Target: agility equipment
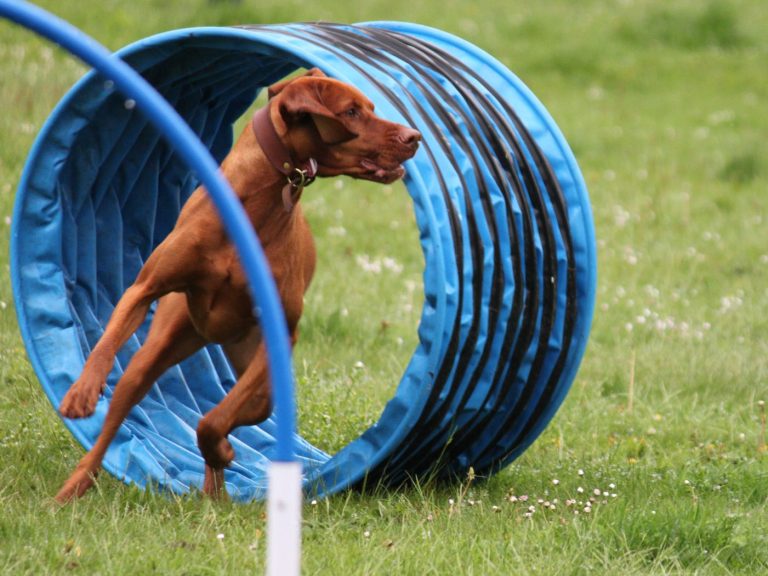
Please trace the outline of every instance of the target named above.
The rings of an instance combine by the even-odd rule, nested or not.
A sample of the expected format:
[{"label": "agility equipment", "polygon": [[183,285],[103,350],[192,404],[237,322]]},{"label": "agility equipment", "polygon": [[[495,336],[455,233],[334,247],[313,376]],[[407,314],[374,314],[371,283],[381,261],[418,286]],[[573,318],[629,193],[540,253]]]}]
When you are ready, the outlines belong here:
[{"label": "agility equipment", "polygon": [[[521,81],[491,56],[455,37],[433,29],[405,23],[381,22],[356,25],[307,24],[178,30],[143,40],[119,52],[180,114],[218,162],[232,145],[232,126],[265,87],[297,69],[314,67],[360,88],[375,103],[378,115],[419,129],[424,140],[418,154],[407,163],[405,185],[412,199],[424,257],[424,302],[418,331],[419,343],[395,393],[375,425],[335,455],[328,455],[297,436],[293,439],[306,494],[326,495],[359,484],[396,484],[422,475],[464,476],[471,466],[477,475],[490,475],[518,457],[544,429],[568,392],[584,352],[592,318],[596,279],[595,239],[587,191],[573,155],[550,115]],[[12,274],[19,321],[28,352],[46,394],[57,407],[101,334],[114,306],[149,254],[173,226],[181,206],[200,181],[135,102],[97,71],[86,76],[66,95],[43,128],[28,161],[17,196],[12,233]],[[194,440],[197,421],[231,389],[235,378],[220,348],[212,345],[167,372],[126,421],[104,460],[104,468],[125,481],[184,493],[202,484],[203,464]],[[269,462],[283,459],[285,443],[275,439],[283,413],[261,425],[237,429],[230,437],[237,456],[225,474],[228,493],[237,500],[264,497]],[[152,315],[120,353],[93,418],[64,422],[86,449],[96,440],[115,382],[145,336]]]}]

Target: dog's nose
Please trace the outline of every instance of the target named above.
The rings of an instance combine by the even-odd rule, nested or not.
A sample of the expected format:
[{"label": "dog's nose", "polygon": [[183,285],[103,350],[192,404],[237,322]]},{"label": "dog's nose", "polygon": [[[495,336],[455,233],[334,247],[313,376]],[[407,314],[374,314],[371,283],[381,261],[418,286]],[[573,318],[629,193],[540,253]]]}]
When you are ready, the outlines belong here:
[{"label": "dog's nose", "polygon": [[409,128],[403,128],[399,134],[399,138],[401,142],[410,146],[416,146],[421,139],[421,135],[419,131]]}]

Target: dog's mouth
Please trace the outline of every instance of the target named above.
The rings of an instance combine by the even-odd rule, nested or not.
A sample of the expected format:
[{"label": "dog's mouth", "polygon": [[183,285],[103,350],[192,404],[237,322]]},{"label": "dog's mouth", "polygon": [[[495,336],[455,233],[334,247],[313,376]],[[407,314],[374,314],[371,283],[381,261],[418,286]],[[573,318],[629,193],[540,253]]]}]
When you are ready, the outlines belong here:
[{"label": "dog's mouth", "polygon": [[369,159],[363,159],[360,164],[364,171],[359,177],[381,183],[388,184],[393,182],[403,177],[405,173],[405,169],[400,163],[393,166],[386,166]]},{"label": "dog's mouth", "polygon": [[354,178],[372,181],[383,184],[390,184],[402,178],[406,172],[403,163],[414,156],[418,148],[418,141],[414,141],[405,148],[393,151],[387,149],[383,150],[367,150],[362,154],[356,155],[351,164],[335,164],[332,157],[325,161],[319,158],[319,175],[324,176],[346,175]]}]

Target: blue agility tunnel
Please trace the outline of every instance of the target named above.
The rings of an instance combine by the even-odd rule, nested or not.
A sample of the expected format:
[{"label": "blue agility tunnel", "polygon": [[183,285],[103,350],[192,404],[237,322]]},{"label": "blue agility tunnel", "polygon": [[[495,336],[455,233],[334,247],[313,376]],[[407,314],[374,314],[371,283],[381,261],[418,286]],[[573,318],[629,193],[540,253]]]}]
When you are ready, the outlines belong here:
[{"label": "blue agility tunnel", "polygon": [[[297,458],[303,463],[305,492],[322,495],[360,484],[397,484],[413,477],[493,473],[521,454],[543,430],[561,403],[574,378],[586,346],[594,305],[596,278],[595,240],[587,191],[573,155],[554,122],[532,93],[506,67],[475,47],[443,32],[410,24],[385,22],[356,25],[308,24],[179,30],[143,40],[118,53],[144,76],[181,114],[218,161],[232,147],[232,124],[247,110],[261,89],[301,67],[316,67],[361,89],[375,103],[378,115],[420,129],[424,141],[416,157],[407,163],[406,187],[413,201],[425,261],[423,310],[418,331],[419,343],[397,389],[375,425],[335,455],[329,455],[297,437]],[[18,194],[13,222],[12,275],[22,335],[43,389],[56,407],[78,374],[117,302],[154,247],[165,237],[198,181],[148,121],[98,73],[90,73],[65,96],[44,127],[29,158]],[[234,384],[234,376],[219,346],[210,346],[166,373],[126,421],[104,460],[105,469],[127,482],[185,492],[202,485],[204,463],[196,448],[196,423]],[[230,436],[237,456],[226,473],[227,492],[238,501],[264,497],[267,465],[276,455],[274,420],[238,429]],[[94,417],[64,423],[87,449],[100,431],[113,386],[145,336],[151,317],[120,353]]]}]

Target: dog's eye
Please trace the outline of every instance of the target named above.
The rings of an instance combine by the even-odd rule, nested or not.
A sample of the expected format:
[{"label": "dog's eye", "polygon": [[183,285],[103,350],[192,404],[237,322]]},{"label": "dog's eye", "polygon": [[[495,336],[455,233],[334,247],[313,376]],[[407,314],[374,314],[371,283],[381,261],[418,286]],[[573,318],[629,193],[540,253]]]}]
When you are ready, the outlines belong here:
[{"label": "dog's eye", "polygon": [[356,107],[352,107],[352,108],[347,109],[345,113],[345,116],[352,118],[356,118],[357,117],[359,113],[357,108]]}]

